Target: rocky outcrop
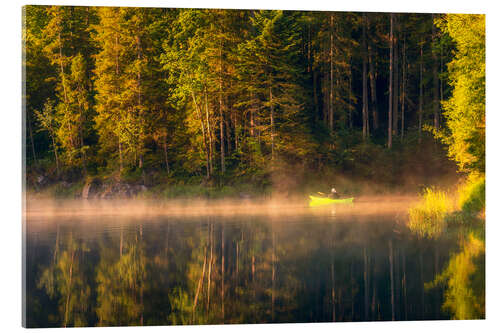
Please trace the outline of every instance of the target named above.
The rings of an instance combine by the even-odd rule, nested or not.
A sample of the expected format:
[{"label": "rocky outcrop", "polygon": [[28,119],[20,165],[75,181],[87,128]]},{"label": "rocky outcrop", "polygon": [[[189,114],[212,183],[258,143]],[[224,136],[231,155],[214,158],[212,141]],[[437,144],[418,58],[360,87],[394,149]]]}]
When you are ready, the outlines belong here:
[{"label": "rocky outcrop", "polygon": [[142,185],[134,185],[126,183],[121,182],[101,184],[100,181],[89,181],[84,187],[82,193],[82,199],[90,199],[94,198],[103,199],[112,199],[119,198],[121,199],[134,197],[138,194],[147,190],[146,186]]},{"label": "rocky outcrop", "polygon": [[94,178],[87,182],[84,186],[82,192],[82,199],[89,199],[97,197],[101,183],[99,179]]}]

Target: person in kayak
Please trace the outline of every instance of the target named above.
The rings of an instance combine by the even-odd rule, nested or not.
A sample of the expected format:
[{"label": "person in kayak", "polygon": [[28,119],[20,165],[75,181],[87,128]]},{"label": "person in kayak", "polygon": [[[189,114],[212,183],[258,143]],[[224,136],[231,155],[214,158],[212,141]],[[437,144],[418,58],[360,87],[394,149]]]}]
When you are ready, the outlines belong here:
[{"label": "person in kayak", "polygon": [[328,197],[334,199],[339,199],[340,197],[340,196],[335,189],[335,188],[332,187],[330,194],[329,193]]}]

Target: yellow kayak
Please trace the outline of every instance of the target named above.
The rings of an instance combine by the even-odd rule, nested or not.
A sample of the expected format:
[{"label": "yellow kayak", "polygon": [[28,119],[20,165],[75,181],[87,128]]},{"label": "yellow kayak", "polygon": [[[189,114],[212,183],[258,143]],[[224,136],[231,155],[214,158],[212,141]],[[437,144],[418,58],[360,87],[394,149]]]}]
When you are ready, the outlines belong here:
[{"label": "yellow kayak", "polygon": [[353,197],[349,198],[339,199],[334,199],[326,197],[320,197],[309,195],[310,201],[308,206],[313,207],[336,204],[348,204],[353,203]]}]

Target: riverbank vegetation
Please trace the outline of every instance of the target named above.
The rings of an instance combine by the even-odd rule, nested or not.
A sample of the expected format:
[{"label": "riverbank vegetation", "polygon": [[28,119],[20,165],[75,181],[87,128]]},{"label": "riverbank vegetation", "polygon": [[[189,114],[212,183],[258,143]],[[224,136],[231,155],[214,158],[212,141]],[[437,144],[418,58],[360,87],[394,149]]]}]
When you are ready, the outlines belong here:
[{"label": "riverbank vegetation", "polygon": [[[471,141],[461,132],[458,120],[464,117],[449,112],[460,98],[450,99],[458,71],[448,64],[461,46],[440,22],[449,16],[440,14],[366,13],[243,10],[25,6],[23,31],[25,84],[24,97],[26,117],[25,154],[28,191],[72,197],[81,195],[85,185],[97,178],[100,182],[144,186],[149,195],[159,198],[191,193],[195,195],[268,195],[326,191],[333,185],[346,193],[414,192],[457,174],[456,167],[448,161],[443,145],[436,141],[428,129],[438,133],[449,131],[463,143],[451,155],[457,157]],[[467,156],[460,163],[467,167],[478,164]],[[472,115],[468,126],[476,125]],[[482,134],[480,127],[473,136]]]},{"label": "riverbank vegetation", "polygon": [[447,146],[449,155],[457,162],[459,169],[468,175],[466,182],[459,186],[453,198],[441,191],[430,189],[426,190],[420,203],[410,209],[408,227],[421,237],[439,238],[445,229],[446,236],[456,238],[459,250],[453,255],[444,271],[436,276],[434,280],[426,285],[428,289],[444,286],[444,302],[441,308],[448,312],[453,319],[472,319],[485,318],[485,194],[486,190],[485,173],[485,23],[484,16],[468,15],[448,15],[444,18],[437,20],[436,24],[449,36],[456,46],[453,58],[448,65],[449,78],[452,87],[450,98],[443,101],[446,126],[442,131],[433,131]]}]

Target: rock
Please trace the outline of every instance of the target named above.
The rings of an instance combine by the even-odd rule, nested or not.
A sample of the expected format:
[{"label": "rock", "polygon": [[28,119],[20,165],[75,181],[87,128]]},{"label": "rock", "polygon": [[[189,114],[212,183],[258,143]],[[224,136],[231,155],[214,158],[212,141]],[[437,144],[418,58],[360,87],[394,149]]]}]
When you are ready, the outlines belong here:
[{"label": "rock", "polygon": [[69,188],[72,184],[66,181],[62,181],[60,184],[65,188]]},{"label": "rock", "polygon": [[47,183],[47,178],[45,176],[41,175],[39,175],[36,180],[38,184],[39,185],[43,186],[44,185]]},{"label": "rock", "polygon": [[92,179],[92,180],[86,183],[82,191],[82,199],[90,199],[96,196],[98,192],[99,184],[100,186],[100,181],[96,179]]},{"label": "rock", "polygon": [[251,199],[251,195],[247,193],[241,192],[239,194],[240,199]]}]

